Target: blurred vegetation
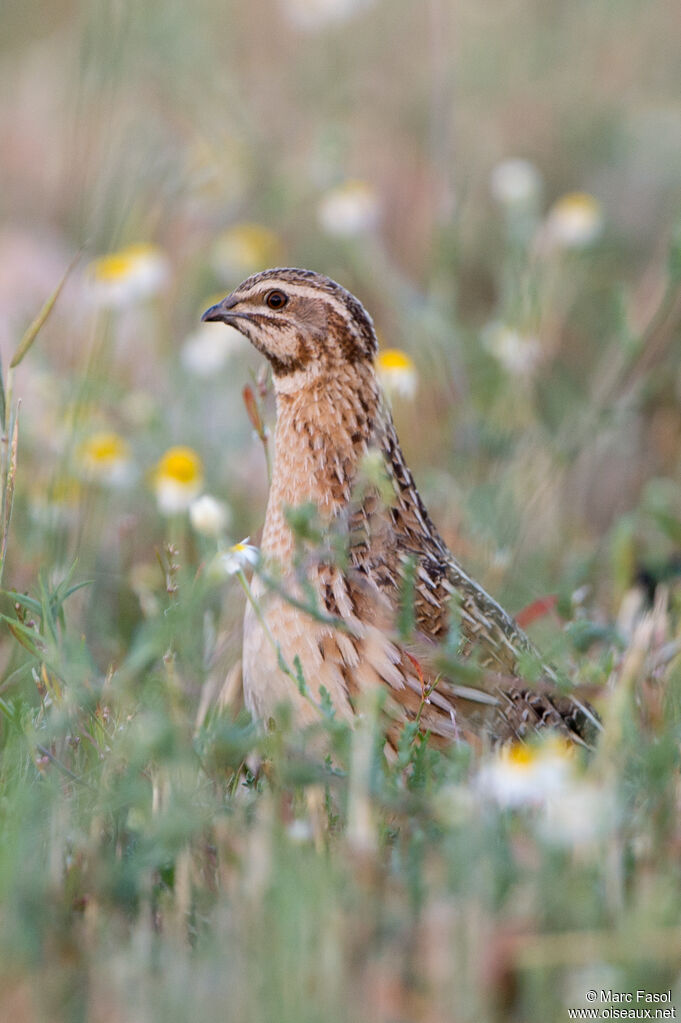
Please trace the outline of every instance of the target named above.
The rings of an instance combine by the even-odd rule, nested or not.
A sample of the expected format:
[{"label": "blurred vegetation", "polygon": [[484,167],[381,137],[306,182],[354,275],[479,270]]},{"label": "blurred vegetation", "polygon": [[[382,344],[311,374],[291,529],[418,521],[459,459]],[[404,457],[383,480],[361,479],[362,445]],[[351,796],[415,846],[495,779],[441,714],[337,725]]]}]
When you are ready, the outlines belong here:
[{"label": "blurred vegetation", "polygon": [[[666,991],[677,984],[681,949],[679,855],[681,444],[681,10],[675,0],[489,0],[364,0],[264,0],[256,5],[98,0],[5,0],[0,44],[2,171],[0,246],[0,345],[4,383],[2,632],[0,636],[0,1020],[24,1021],[289,1020],[469,1021],[563,1019],[593,989]],[[528,622],[536,642],[575,680],[589,685],[605,723],[604,741],[588,763],[545,745],[507,756],[458,748],[436,754],[407,728],[397,762],[386,763],[372,707],[352,733],[326,710],[313,743],[291,728],[264,737],[242,710],[232,669],[239,655],[243,592],[215,553],[248,535],[256,543],[268,487],[260,434],[274,421],[271,396],[257,356],[228,333],[199,331],[200,312],[249,273],[275,263],[314,267],[343,282],[371,309],[383,344],[408,354],[414,375],[393,397],[397,427],[420,488],[448,544],[493,593]],[[80,249],[82,253],[46,321],[29,328]]]}]

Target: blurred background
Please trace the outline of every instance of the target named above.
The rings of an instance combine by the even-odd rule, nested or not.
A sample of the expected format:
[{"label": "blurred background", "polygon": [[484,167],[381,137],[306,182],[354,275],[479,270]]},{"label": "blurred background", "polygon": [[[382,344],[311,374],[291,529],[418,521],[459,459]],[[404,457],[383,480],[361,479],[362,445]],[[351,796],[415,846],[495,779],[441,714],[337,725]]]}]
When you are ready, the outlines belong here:
[{"label": "blurred background", "polygon": [[[0,60],[0,348],[9,408],[20,398],[15,504],[2,585],[35,594],[40,584],[58,610],[75,561],[74,581],[93,581],[67,604],[73,634],[60,653],[101,750],[73,741],[74,719],[55,718],[33,771],[47,771],[52,758],[108,777],[101,807],[72,833],[60,795],[40,806],[47,830],[39,837],[21,830],[33,797],[22,790],[5,877],[34,864],[17,904],[28,950],[45,947],[63,965],[74,961],[56,915],[34,913],[38,891],[63,908],[80,881],[55,896],[56,854],[30,859],[42,847],[91,849],[111,790],[130,811],[125,840],[114,826],[101,875],[92,867],[84,888],[127,919],[154,870],[199,833],[204,821],[156,833],[141,810],[151,798],[136,774],[146,755],[159,764],[190,755],[191,736],[166,749],[153,728],[127,733],[140,698],[151,706],[168,684],[168,604],[209,566],[219,546],[259,536],[268,488],[260,433],[274,425],[272,396],[260,360],[236,332],[200,321],[201,312],[252,272],[274,265],[304,266],[326,273],[354,292],[374,316],[382,348],[379,364],[404,449],[434,519],[459,559],[515,614],[554,594],[562,617],[529,612],[538,640],[579,681],[604,681],[616,655],[602,643],[637,578],[648,588],[678,572],[681,541],[681,6],[674,0],[262,0],[249,4],[228,0],[4,0]],[[392,864],[415,883],[399,893],[381,927],[399,937],[358,989],[383,999],[375,1018],[446,1020],[451,994],[446,961],[434,953],[468,927],[475,957],[497,924],[458,903],[444,879],[453,862],[483,890],[476,845],[459,845],[457,809],[435,875],[449,893],[431,903],[424,933],[410,914],[423,895],[412,855],[424,833]],[[321,862],[285,845],[276,905],[293,928],[277,930],[262,893],[261,839],[280,804],[267,795],[258,830],[233,840],[253,873],[220,875],[224,890],[246,883],[246,900],[220,918],[219,940],[234,950],[259,906],[256,938],[285,958],[262,999],[240,953],[231,964],[245,1019],[256,1003],[267,1018],[315,1019],[315,989],[302,1009],[287,986],[286,967],[306,978],[320,914],[337,912]],[[173,624],[176,660],[163,728],[202,720],[240,651],[241,590],[225,579],[207,592],[191,590]],[[489,887],[527,907],[541,946],[541,927],[606,926],[623,907],[605,891],[605,909],[590,902],[591,860],[578,877],[574,903],[549,855],[542,889],[514,888],[499,846]],[[45,695],[55,683],[25,631],[0,638],[0,697],[48,728]],[[182,988],[192,969],[176,949],[164,961],[172,998],[150,982],[145,1020],[190,996]],[[402,1003],[392,987],[395,956],[405,971],[432,970],[440,1003]],[[6,370],[21,337],[80,250],[80,257],[37,340],[15,370]],[[68,1019],[85,1019],[80,982],[67,969],[43,976]],[[665,867],[635,919],[655,922],[680,902]],[[556,997],[550,971],[526,991],[529,1018],[553,1018]],[[342,946],[361,959],[368,933],[330,929],[327,966]],[[342,971],[326,975],[327,1018],[344,1019]],[[183,822],[194,798],[174,803],[153,769],[155,828],[164,799]],[[213,853],[172,861],[189,889]],[[197,982],[211,1017],[210,989],[223,966],[206,958]],[[488,981],[478,975],[462,1018],[487,1019],[476,1000]],[[128,984],[134,957],[113,961],[114,976]],[[293,885],[308,885],[303,908],[287,895]],[[6,717],[0,739],[10,750],[14,718]],[[638,778],[645,792],[659,779],[652,767]],[[19,618],[31,631],[36,611],[26,604]],[[152,939],[139,923],[131,948]],[[82,953],[98,925],[88,917]],[[124,1019],[109,1007],[98,1019]],[[353,910],[365,909],[361,886]],[[241,398],[251,386],[250,414]]]}]

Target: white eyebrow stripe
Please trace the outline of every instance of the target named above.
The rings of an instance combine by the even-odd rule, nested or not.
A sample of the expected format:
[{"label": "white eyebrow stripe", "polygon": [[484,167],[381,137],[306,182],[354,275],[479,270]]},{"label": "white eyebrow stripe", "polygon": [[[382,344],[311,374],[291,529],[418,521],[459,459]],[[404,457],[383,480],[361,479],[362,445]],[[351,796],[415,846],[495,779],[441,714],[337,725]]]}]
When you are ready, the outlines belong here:
[{"label": "white eyebrow stripe", "polygon": [[263,312],[271,315],[271,310],[264,304],[264,297],[270,290],[281,290],[290,295],[322,301],[326,303],[345,320],[347,327],[357,340],[362,341],[362,334],[346,304],[332,293],[307,284],[287,281],[279,284],[275,278],[270,281],[261,281],[250,288],[247,292],[237,293],[240,301],[256,298],[262,299]]},{"label": "white eyebrow stripe", "polygon": [[286,294],[326,301],[338,312],[347,315],[348,311],[347,306],[329,291],[323,291],[319,288],[303,283],[285,281],[280,284],[274,279],[270,281],[261,281],[254,285],[246,292],[241,293],[237,291],[240,301],[257,297],[263,297],[271,290],[283,290]]}]

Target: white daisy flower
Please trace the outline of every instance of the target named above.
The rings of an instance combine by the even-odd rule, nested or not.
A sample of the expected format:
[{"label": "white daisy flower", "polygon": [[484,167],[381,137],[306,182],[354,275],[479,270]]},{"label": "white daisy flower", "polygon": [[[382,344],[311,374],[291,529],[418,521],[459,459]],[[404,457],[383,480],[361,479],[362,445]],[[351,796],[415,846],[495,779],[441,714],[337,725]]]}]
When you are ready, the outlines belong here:
[{"label": "white daisy flower", "polygon": [[163,515],[172,515],[185,512],[200,493],[203,483],[203,466],[199,455],[192,449],[186,446],[177,446],[169,449],[158,462],[152,474],[152,481],[159,509]]},{"label": "white daisy flower", "polygon": [[155,295],[163,289],[169,278],[169,263],[164,253],[158,247],[148,244],[135,244],[96,259],[90,264],[87,279],[92,303],[101,308],[123,308]]},{"label": "white daisy flower", "polygon": [[527,160],[519,158],[510,158],[502,161],[493,168],[490,177],[490,190],[493,198],[503,206],[513,207],[526,206],[538,198],[542,188],[542,178],[536,167]]},{"label": "white daisy flower", "polygon": [[122,486],[131,481],[133,469],[129,446],[126,440],[113,431],[102,431],[89,436],[80,446],[77,453],[77,460],[84,476],[110,486]]},{"label": "white daisy flower", "polygon": [[418,377],[415,364],[409,355],[400,349],[394,348],[381,350],[376,359],[376,369],[380,380],[386,392],[390,395],[397,395],[409,399],[415,396],[418,384]]},{"label": "white daisy flower", "polygon": [[245,347],[248,343],[246,338],[232,326],[214,322],[204,322],[187,338],[180,352],[180,359],[183,366],[190,373],[200,378],[209,378],[223,369],[233,352]]},{"label": "white daisy flower", "polygon": [[232,546],[220,556],[220,560],[222,569],[226,575],[234,575],[245,570],[250,567],[257,565],[260,559],[260,553],[257,547],[248,543],[248,537],[242,541]]},{"label": "white daisy flower", "polygon": [[223,534],[230,521],[230,513],[227,505],[209,494],[204,494],[192,502],[189,507],[189,515],[191,524],[196,532],[207,537],[216,538]]},{"label": "white daisy flower", "polygon": [[575,249],[588,247],[599,238],[603,231],[604,217],[600,202],[593,196],[587,193],[576,192],[564,195],[554,203],[548,214],[542,232],[546,243],[549,247],[561,249]]},{"label": "white daisy flower", "polygon": [[574,753],[566,741],[553,737],[545,742],[534,745],[516,744],[504,747],[491,759],[482,765],[477,775],[476,786],[480,793],[503,808],[516,808],[524,806],[540,806],[545,804],[549,798],[565,791],[569,785],[574,771]]},{"label": "white daisy flower", "polygon": [[525,334],[499,321],[494,321],[484,328],[482,334],[482,340],[485,347],[512,376],[525,376],[532,373],[541,358],[541,347],[537,338],[531,335]]},{"label": "white daisy flower", "polygon": [[353,237],[370,231],[377,223],[380,210],[377,196],[373,188],[367,183],[356,180],[351,180],[331,190],[321,199],[318,209],[318,220],[323,230],[330,235],[341,237]]}]

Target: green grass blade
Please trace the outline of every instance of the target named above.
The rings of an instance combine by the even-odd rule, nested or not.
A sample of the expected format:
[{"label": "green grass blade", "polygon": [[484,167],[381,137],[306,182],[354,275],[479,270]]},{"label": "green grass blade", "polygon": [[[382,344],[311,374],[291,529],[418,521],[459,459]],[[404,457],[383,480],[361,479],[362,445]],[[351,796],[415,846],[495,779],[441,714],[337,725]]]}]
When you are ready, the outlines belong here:
[{"label": "green grass blade", "polygon": [[2,578],[6,557],[9,531],[11,520],[13,505],[17,465],[18,435],[18,420],[19,406],[17,406],[12,432],[12,437],[9,454],[9,461],[4,488],[2,506],[2,535],[0,541],[0,579]]},{"label": "green grass blade", "polygon": [[[10,370],[19,365],[35,341],[40,331],[49,317],[58,298],[72,271],[80,258],[82,250],[79,250],[72,260],[59,283],[47,300],[37,316],[26,330],[20,342],[10,363]],[[3,391],[3,408],[4,406],[4,389]]]}]

